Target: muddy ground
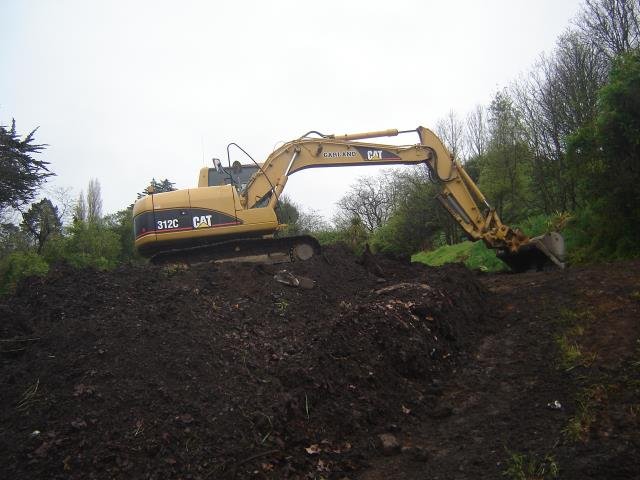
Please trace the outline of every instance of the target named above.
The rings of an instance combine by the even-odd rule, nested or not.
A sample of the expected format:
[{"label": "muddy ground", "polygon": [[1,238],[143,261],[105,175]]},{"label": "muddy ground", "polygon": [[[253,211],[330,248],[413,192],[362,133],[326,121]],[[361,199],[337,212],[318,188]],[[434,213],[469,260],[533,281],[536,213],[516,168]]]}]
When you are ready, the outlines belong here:
[{"label": "muddy ground", "polygon": [[203,265],[190,268],[124,267],[108,273],[57,266],[45,279],[27,279],[13,296],[0,299],[0,466],[3,478],[240,479],[246,478],[415,479],[542,478],[592,479],[640,478],[640,261],[521,275],[480,275],[455,264],[438,269],[376,257],[377,265],[361,264],[343,247],[333,247],[309,262],[284,266],[296,276],[314,280],[313,288],[294,287],[275,280],[283,266]]}]

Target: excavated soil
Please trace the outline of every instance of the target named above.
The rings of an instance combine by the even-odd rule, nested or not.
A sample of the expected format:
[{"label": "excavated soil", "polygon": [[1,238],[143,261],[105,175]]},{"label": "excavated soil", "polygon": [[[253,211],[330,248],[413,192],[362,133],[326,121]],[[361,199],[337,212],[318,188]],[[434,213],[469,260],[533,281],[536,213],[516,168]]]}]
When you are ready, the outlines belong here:
[{"label": "excavated soil", "polygon": [[[640,478],[638,419],[640,415],[640,262],[537,274],[480,276],[459,265],[434,268],[377,257],[360,263],[345,247],[335,246],[308,262],[281,266],[238,264],[199,265],[190,268],[124,267],[108,273],[57,266],[46,278],[27,279],[12,296],[0,299],[0,468],[4,478],[126,479],[325,478],[335,479],[502,478],[518,454],[558,468],[560,478]],[[296,288],[275,280],[292,278],[277,272],[283,268],[315,282],[313,288]],[[566,343],[579,347],[580,357],[571,364],[564,363],[560,339],[569,331]],[[580,412],[588,402],[588,419]]]}]

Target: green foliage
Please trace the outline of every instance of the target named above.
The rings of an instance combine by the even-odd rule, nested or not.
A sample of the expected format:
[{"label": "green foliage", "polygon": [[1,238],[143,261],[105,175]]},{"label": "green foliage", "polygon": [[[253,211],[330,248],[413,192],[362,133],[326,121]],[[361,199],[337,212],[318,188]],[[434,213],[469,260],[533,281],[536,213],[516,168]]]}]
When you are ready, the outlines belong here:
[{"label": "green foliage", "polygon": [[353,217],[347,227],[343,231],[345,243],[357,254],[361,254],[364,250],[365,245],[369,239],[369,232],[362,222],[359,217]]},{"label": "green foliage", "polygon": [[374,250],[378,252],[399,255],[409,255],[417,251],[432,247],[437,236],[443,225],[441,218],[442,213],[441,208],[435,198],[439,188],[423,176],[407,174],[396,178],[398,194],[395,208],[388,221],[374,232],[371,238],[371,244]]},{"label": "green foliage", "polygon": [[495,252],[487,248],[481,241],[475,242],[467,241],[452,245],[445,245],[435,250],[428,252],[421,252],[412,256],[412,261],[422,263],[433,266],[439,266],[449,263],[461,262],[471,269],[487,272],[496,272],[509,270],[507,266],[495,256]]},{"label": "green foliage", "polygon": [[0,125],[0,212],[8,208],[18,208],[27,204],[35,198],[41,185],[45,182],[47,178],[53,175],[48,169],[48,162],[34,158],[33,154],[38,154],[44,149],[45,145],[34,144],[35,129],[22,140],[16,130],[15,119],[10,129]]},{"label": "green foliage", "polygon": [[563,429],[563,433],[569,441],[576,442],[588,442],[592,427],[596,419],[597,411],[602,409],[602,405],[606,405],[610,391],[611,385],[596,383],[584,388],[578,393],[576,400],[576,407],[574,415],[570,417],[567,426]]},{"label": "green foliage", "polygon": [[13,252],[18,251],[23,251],[29,249],[30,245],[30,240],[24,232],[18,226],[11,223],[2,223],[0,226],[0,258],[3,258]]},{"label": "green foliage", "polygon": [[143,190],[143,191],[138,193],[137,196],[138,199],[148,195],[148,188],[151,187],[154,194],[168,192],[176,190],[174,181],[172,182],[165,178],[165,179],[160,181],[156,181],[153,177],[148,187]]},{"label": "green foliage", "polygon": [[559,468],[553,456],[547,455],[541,458],[533,454],[510,453],[503,475],[513,480],[545,480],[558,478],[559,472]]},{"label": "green foliage", "polygon": [[368,233],[372,233],[386,223],[395,206],[398,199],[398,192],[395,172],[385,171],[377,176],[360,177],[355,183],[351,185],[349,191],[336,203],[340,208],[339,216],[342,224],[349,224],[353,218],[358,218],[361,225],[366,229]]},{"label": "green foliage", "polygon": [[616,228],[624,222],[616,219],[613,213],[611,219],[603,219],[602,214],[603,208],[600,204],[603,200],[587,203],[575,213],[563,212],[558,212],[552,215],[539,214],[531,216],[519,223],[519,227],[530,237],[544,234],[551,231],[558,231],[564,236],[569,264],[574,265],[594,262],[633,258],[640,255],[640,246],[627,235],[624,229]]},{"label": "green foliage", "polygon": [[47,274],[49,267],[44,258],[32,251],[25,251],[21,252],[14,252],[0,260],[0,293],[5,294],[15,289],[17,283],[24,278],[31,276],[42,276]]},{"label": "green foliage", "polygon": [[119,261],[123,262],[136,261],[142,261],[142,257],[139,256],[135,249],[134,242],[134,233],[132,207],[128,208],[104,217],[104,223],[105,227],[116,235],[119,239],[120,249]]},{"label": "green foliage", "polygon": [[600,199],[589,203],[575,213],[570,224],[563,232],[570,264],[578,264],[634,258],[640,255],[640,245],[634,237],[630,236],[625,220],[617,211],[610,211],[606,217],[606,199]]},{"label": "green foliage", "polygon": [[32,238],[36,245],[37,249],[37,253],[41,253],[46,241],[53,236],[61,234],[62,230],[62,223],[58,214],[58,210],[49,199],[45,198],[39,202],[32,204],[29,210],[22,215],[23,219],[21,226],[24,232]]},{"label": "green foliage", "polygon": [[485,272],[494,272],[507,271],[509,267],[496,257],[496,252],[486,247],[486,245],[481,241],[476,241],[471,248],[469,258],[465,261],[465,265],[469,268],[475,270],[479,270]]},{"label": "green foliage", "polygon": [[473,181],[477,184],[479,180],[480,174],[483,168],[484,156],[478,155],[467,159],[464,164],[464,168],[467,173]]},{"label": "green foliage", "polygon": [[107,226],[100,224],[94,224],[83,222],[75,222],[69,230],[69,235],[58,238],[54,241],[48,242],[43,252],[45,259],[49,262],[65,261],[75,267],[92,267],[100,269],[107,269],[114,268],[121,260],[121,238]]},{"label": "green foliage", "polygon": [[488,150],[480,161],[480,168],[478,185],[504,222],[512,222],[523,218],[529,213],[528,208],[531,177],[531,153],[525,141],[524,130],[518,115],[513,106],[510,97],[504,92],[499,92],[495,97],[490,106],[490,121],[491,137]]},{"label": "green foliage", "polygon": [[528,217],[523,221],[519,223],[519,227],[524,233],[530,237],[537,236],[552,232],[563,232],[570,226],[573,220],[573,215],[568,212],[557,212],[551,215],[543,214],[532,215]]},{"label": "green foliage", "polygon": [[278,221],[281,225],[287,225],[286,230],[295,229],[294,227],[300,216],[298,206],[285,195],[281,195],[278,200],[275,210]]},{"label": "green foliage", "polygon": [[420,252],[412,256],[412,261],[423,263],[433,266],[440,266],[447,263],[460,262],[464,262],[468,257],[473,243],[469,241],[465,241],[458,244],[451,245],[447,245],[440,247],[435,250],[427,252]]},{"label": "green foliage", "polygon": [[313,235],[319,242],[322,245],[326,245],[333,244],[346,241],[346,232],[342,230],[335,228],[331,228],[314,232]]},{"label": "green foliage", "polygon": [[279,199],[275,209],[278,220],[281,225],[287,225],[284,229],[279,232],[279,236],[288,236],[306,234],[315,235],[318,231],[329,230],[328,226],[320,214],[314,211],[302,211],[298,205],[292,201],[287,196],[282,195]]},{"label": "green foliage", "polygon": [[91,266],[96,268],[103,269],[113,268],[117,265],[120,255],[121,249],[120,238],[112,231],[102,225],[78,222],[71,227],[71,235],[68,240],[66,258],[69,263],[77,267]]},{"label": "green foliage", "polygon": [[614,62],[609,83],[600,90],[598,115],[594,121],[583,126],[568,139],[568,153],[573,163],[583,166],[580,185],[587,199],[583,208],[576,215],[576,222],[580,229],[576,228],[572,239],[574,260],[578,261],[626,258],[640,255],[640,246],[637,241],[640,234],[640,103],[640,51],[634,51],[618,57]]}]

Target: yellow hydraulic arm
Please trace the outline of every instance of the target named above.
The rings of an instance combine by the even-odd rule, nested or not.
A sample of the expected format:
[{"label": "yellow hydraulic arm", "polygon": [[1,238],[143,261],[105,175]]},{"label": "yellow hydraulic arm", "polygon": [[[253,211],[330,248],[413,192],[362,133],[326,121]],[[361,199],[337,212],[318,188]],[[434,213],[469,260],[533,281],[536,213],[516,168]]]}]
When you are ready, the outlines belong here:
[{"label": "yellow hydraulic arm", "polygon": [[286,143],[272,153],[249,182],[242,194],[241,201],[245,209],[268,207],[274,208],[291,174],[306,168],[356,165],[419,164],[423,163],[427,165],[434,180],[440,184],[442,191],[438,198],[446,209],[459,224],[470,239],[484,241],[489,247],[509,253],[515,253],[530,240],[526,235],[503,224],[494,209],[490,207],[484,196],[457,160],[451,155],[438,137],[429,129],[419,126],[416,130],[420,140],[419,144],[398,146],[365,142],[359,140],[393,136],[415,130],[399,132],[395,129],[338,136],[334,135],[315,137],[305,136],[293,141]]}]

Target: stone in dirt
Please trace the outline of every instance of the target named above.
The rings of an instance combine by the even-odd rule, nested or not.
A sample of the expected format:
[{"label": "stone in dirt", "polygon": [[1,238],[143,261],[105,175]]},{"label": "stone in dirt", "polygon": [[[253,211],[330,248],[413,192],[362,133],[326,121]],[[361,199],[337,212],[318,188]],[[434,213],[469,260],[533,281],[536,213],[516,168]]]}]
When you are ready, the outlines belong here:
[{"label": "stone in dirt", "polygon": [[385,433],[378,435],[379,446],[383,454],[388,456],[396,454],[400,452],[400,444],[398,440],[394,434]]}]

